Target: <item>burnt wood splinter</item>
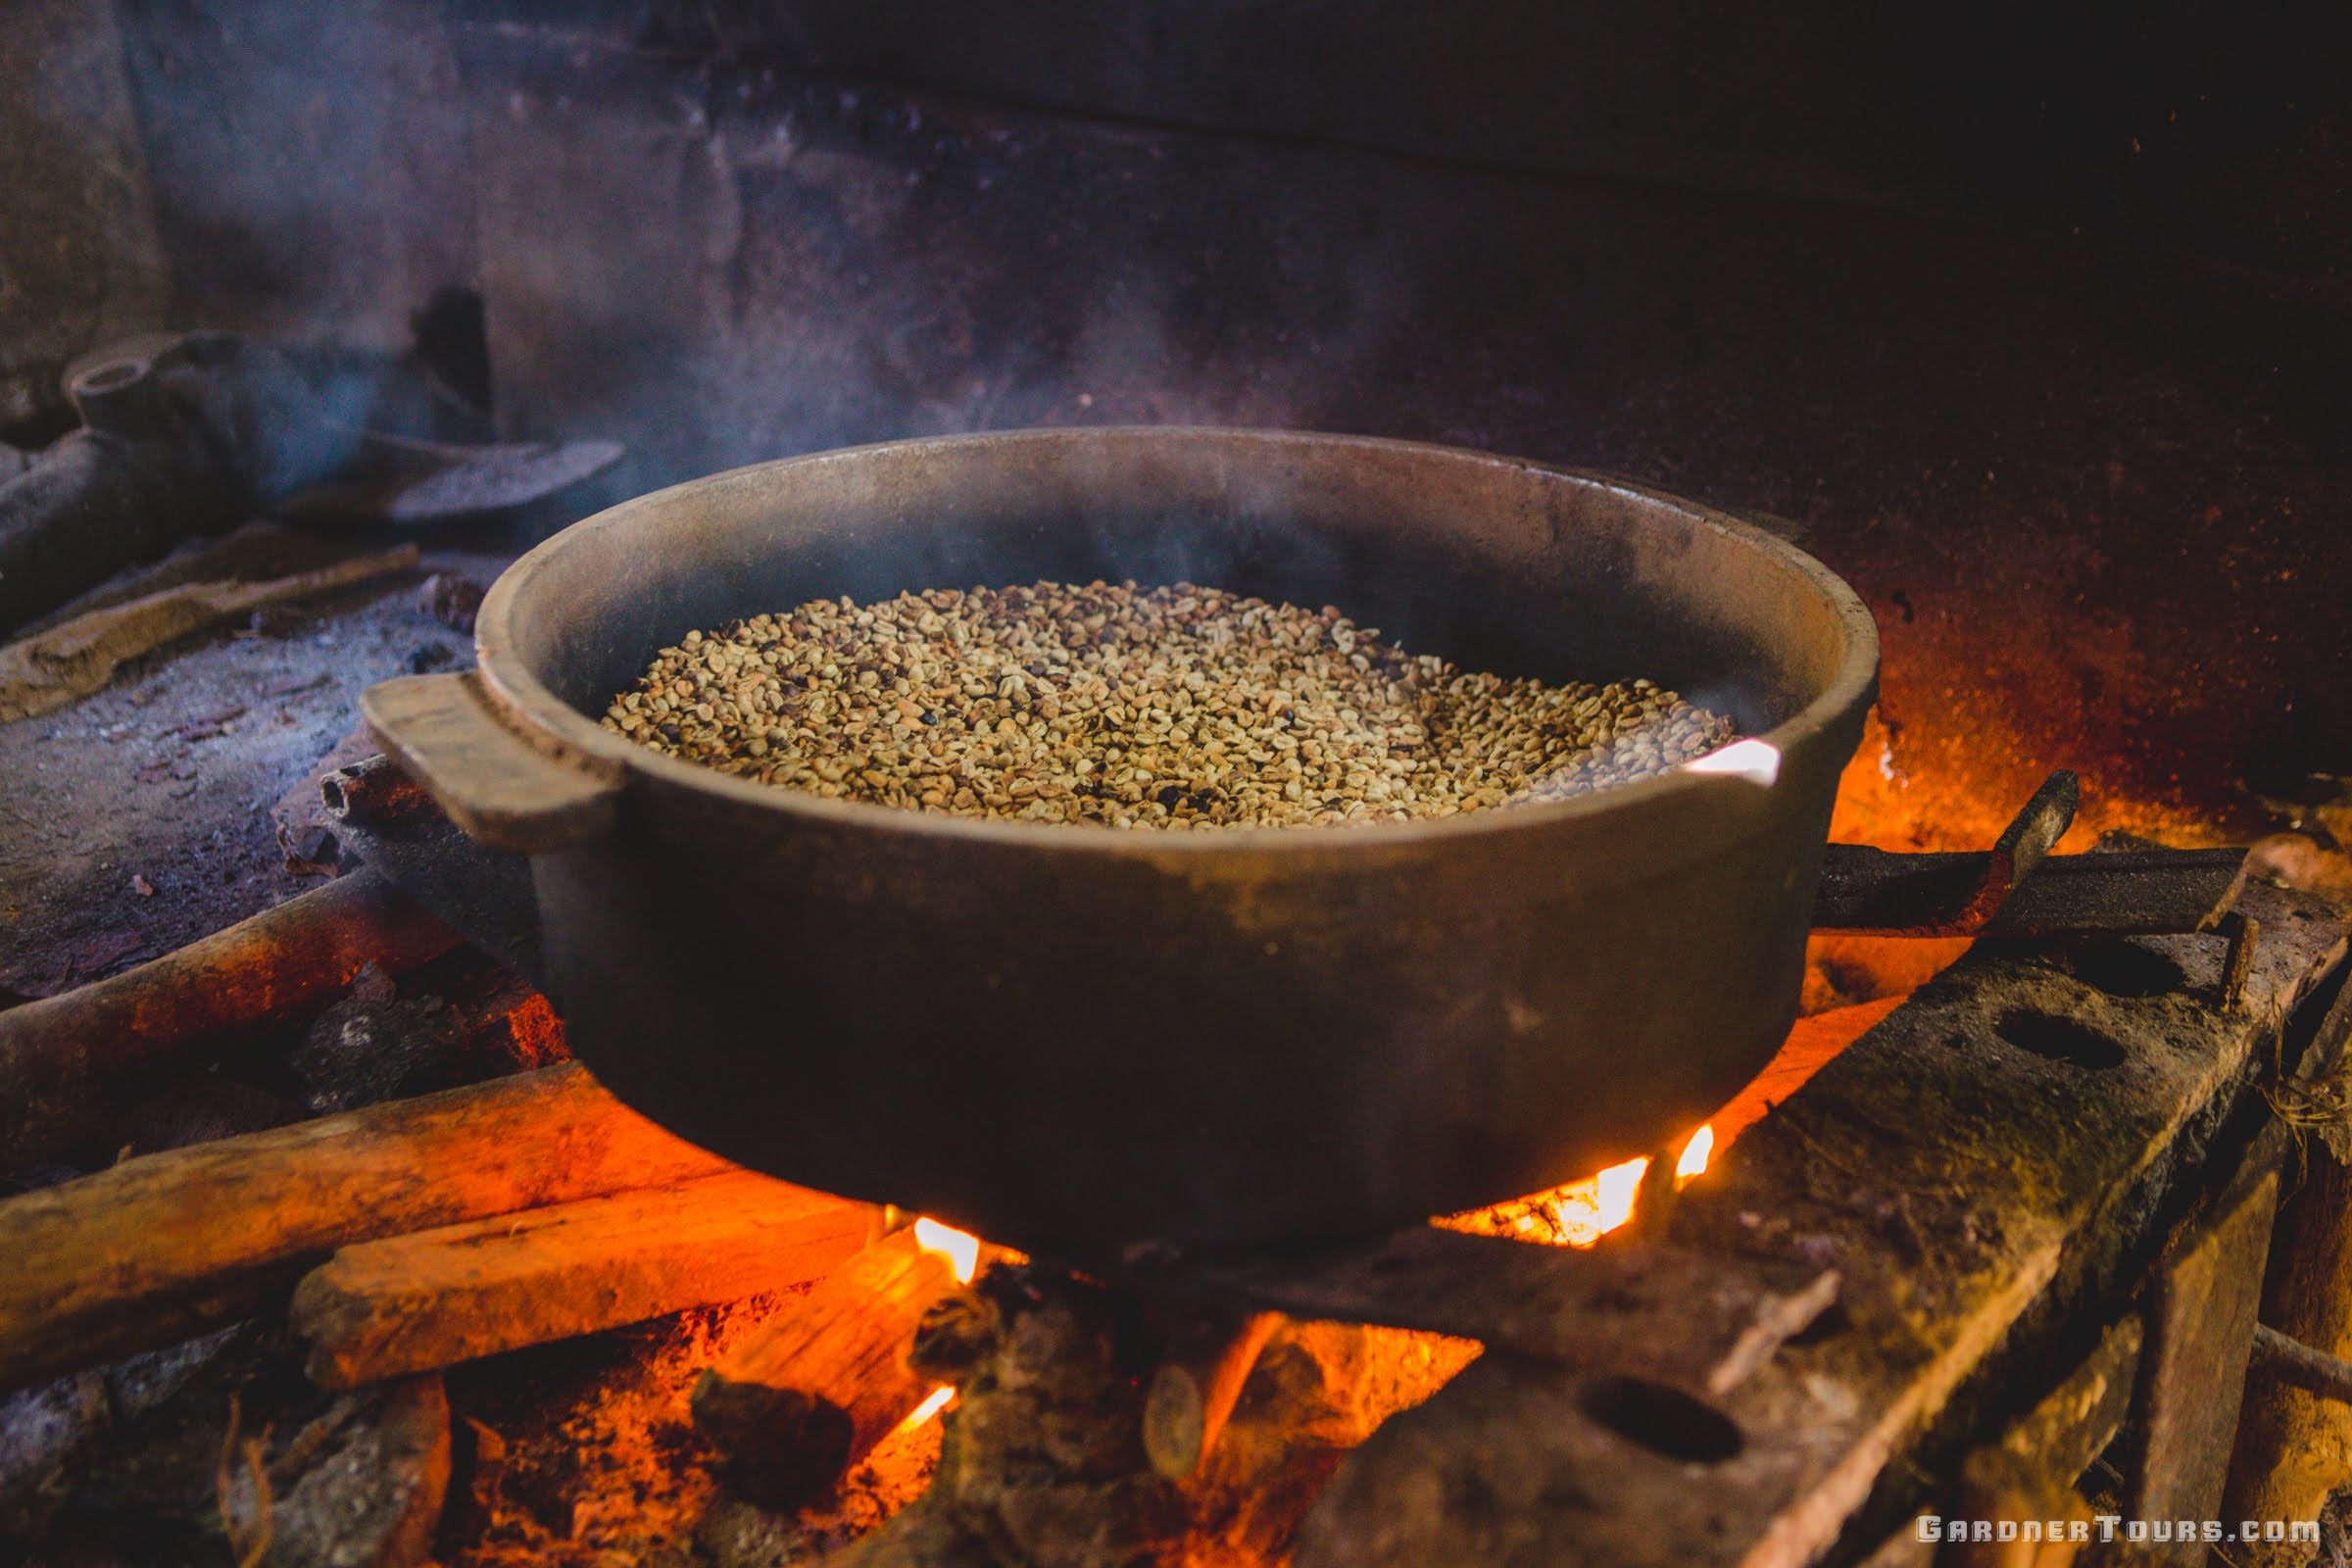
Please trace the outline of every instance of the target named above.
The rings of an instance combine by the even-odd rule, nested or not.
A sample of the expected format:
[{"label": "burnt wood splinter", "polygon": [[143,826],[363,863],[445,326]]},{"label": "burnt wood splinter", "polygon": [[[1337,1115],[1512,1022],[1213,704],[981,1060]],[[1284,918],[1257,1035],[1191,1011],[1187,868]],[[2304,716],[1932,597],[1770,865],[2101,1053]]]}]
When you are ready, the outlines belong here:
[{"label": "burnt wood splinter", "polygon": [[1273,1312],[1200,1312],[1176,1332],[1147,1391],[1143,1421],[1144,1448],[1155,1472],[1173,1481],[1195,1475],[1215,1444],[1264,1346],[1283,1320]]}]

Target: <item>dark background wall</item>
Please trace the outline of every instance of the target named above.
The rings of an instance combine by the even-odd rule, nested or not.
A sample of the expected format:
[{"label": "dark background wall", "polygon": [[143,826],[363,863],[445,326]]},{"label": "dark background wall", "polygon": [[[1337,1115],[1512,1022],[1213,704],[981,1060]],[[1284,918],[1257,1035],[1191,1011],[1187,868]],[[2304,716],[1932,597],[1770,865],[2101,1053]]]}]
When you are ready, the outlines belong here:
[{"label": "dark background wall", "polygon": [[[9,95],[24,191],[36,195],[78,163],[115,182],[68,204],[121,210],[126,188],[151,189],[183,309],[299,320],[305,309],[340,324],[464,268],[470,248],[465,118],[453,35],[569,40],[599,60],[630,55],[690,95],[726,76],[773,70],[806,80],[877,80],[1139,126],[1174,126],[1564,175],[1871,205],[2189,253],[2342,290],[2352,278],[2352,7],[2288,1],[2084,0],[1930,8],[1824,0],[1762,8],[1680,0],[1649,6],[1528,5],[1516,0],[1215,0],[1100,7],[1075,0],[362,0],[327,8],[282,0],[42,0],[10,10],[6,54],[25,89]],[[12,214],[15,262],[73,220],[54,204]],[[70,248],[19,304],[93,271],[93,256]],[[147,135],[125,154],[119,137],[134,104]],[[15,323],[7,349],[38,335]]]},{"label": "dark background wall", "polygon": [[2352,64],[2352,13],[2340,5],[2091,0],[1954,6],[1875,5],[1826,0],[1764,7],[1692,0],[1639,6],[1236,0],[1103,8],[1073,0],[993,5],[923,0],[877,8],[852,0],[803,0],[789,7],[678,8],[666,26],[676,37],[1036,106],[1561,172],[1886,203],[2132,236],[2253,264],[2341,274],[2352,254],[2344,88]]}]

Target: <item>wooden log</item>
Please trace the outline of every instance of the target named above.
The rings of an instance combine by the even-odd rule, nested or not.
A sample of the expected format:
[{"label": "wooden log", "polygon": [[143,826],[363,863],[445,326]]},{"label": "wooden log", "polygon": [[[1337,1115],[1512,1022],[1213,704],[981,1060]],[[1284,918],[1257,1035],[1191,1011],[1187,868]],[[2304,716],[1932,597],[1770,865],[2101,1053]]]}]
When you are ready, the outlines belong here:
[{"label": "wooden log", "polygon": [[343,1389],[807,1283],[864,1247],[879,1213],[874,1206],[835,1198],[747,1171],[733,1171],[656,1188],[634,1190],[346,1247],[303,1279],[292,1298],[292,1324],[309,1344],[308,1371],[322,1388]]},{"label": "wooden log", "polygon": [[[2314,1521],[2329,1495],[2352,1482],[2352,1410],[2278,1376],[2274,1357],[2271,1366],[2258,1362],[2248,1381],[2223,1511],[2228,1518]],[[2352,1172],[2317,1137],[2308,1138],[2302,1185],[2281,1206],[2264,1288],[2261,1321],[2304,1347],[2336,1357],[2352,1356]],[[2352,1024],[2352,985],[2335,1001],[2313,1043],[2314,1051],[2340,1051]],[[2287,1561],[2296,1548],[2247,1546],[2248,1561]]]},{"label": "wooden log", "polygon": [[1161,1475],[1145,1450],[1151,1389],[1139,1389],[1130,1364],[1139,1317],[1147,1332],[1174,1334],[1165,1355],[1195,1364],[1233,1365],[1235,1318],[1162,1321],[1169,1309],[1047,1269],[1014,1267],[949,1298],[926,1320],[915,1357],[928,1373],[957,1382],[962,1396],[948,1415],[930,1491],[884,1527],[822,1562],[824,1568],[947,1568],[1010,1560],[1057,1564],[1284,1561],[1296,1521],[1327,1480],[1339,1450],[1356,1444],[1394,1413],[1423,1399],[1479,1352],[1472,1344],[1352,1324],[1287,1322],[1273,1328],[1216,1446],[1197,1473],[1173,1482]]},{"label": "wooden log", "polygon": [[1281,1314],[1200,1311],[1177,1331],[1148,1389],[1143,1417],[1143,1445],[1154,1471],[1172,1481],[1194,1476],[1220,1435],[1265,1344],[1282,1322]]},{"label": "wooden log", "polygon": [[730,1164],[662,1131],[614,1100],[574,1063],[126,1161],[103,1172],[0,1203],[0,1391],[181,1340],[247,1315],[339,1246],[730,1170]]},{"label": "wooden log", "polygon": [[725,1455],[727,1480],[749,1500],[776,1508],[792,1508],[824,1491],[912,1412],[932,1390],[932,1382],[906,1365],[906,1354],[926,1310],[956,1289],[956,1271],[946,1257],[921,1250],[909,1229],[876,1242],[828,1274],[804,1298],[787,1305],[769,1328],[748,1339],[703,1375],[691,1398],[694,1424]]},{"label": "wooden log", "polygon": [[[1147,1388],[1130,1363],[1146,1317],[1130,1295],[1051,1267],[1030,1265],[995,1268],[962,1298],[979,1306],[970,1347],[977,1353],[959,1387],[960,1400],[945,1417],[940,1456],[928,1495],[945,1505],[949,1544],[958,1535],[989,1544],[996,1561],[1071,1567],[1196,1560],[1178,1549],[1192,1524],[1188,1491],[1155,1474],[1142,1446]],[[911,1552],[884,1551],[846,1558],[866,1568],[914,1568]]]},{"label": "wooden log", "polygon": [[366,964],[400,974],[453,950],[461,940],[455,932],[369,872],[361,870],[122,974],[0,1012],[0,1165],[23,1165],[53,1157],[100,1132],[125,1104],[220,1058],[227,1051],[316,1012],[339,996]]},{"label": "wooden log", "polygon": [[[2088,933],[2173,934],[2205,930],[2216,911],[2226,906],[2245,858],[2244,850],[2171,850],[2162,848],[2046,858],[2005,891],[1987,885],[1988,857],[1982,853],[1893,854],[1862,845],[1831,845],[1811,917],[1814,931],[2011,938]],[[1998,902],[1992,909],[1983,907],[1988,893]]]}]

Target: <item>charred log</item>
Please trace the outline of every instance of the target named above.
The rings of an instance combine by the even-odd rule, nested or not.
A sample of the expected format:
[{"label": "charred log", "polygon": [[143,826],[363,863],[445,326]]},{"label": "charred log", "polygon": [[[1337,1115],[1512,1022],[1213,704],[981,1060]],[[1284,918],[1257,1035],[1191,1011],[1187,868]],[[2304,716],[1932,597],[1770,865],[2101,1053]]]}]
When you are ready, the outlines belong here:
[{"label": "charred log", "polygon": [[311,892],[123,974],[0,1012],[0,1164],[24,1164],[56,1155],[103,1129],[126,1103],[220,1057],[226,1052],[327,1005],[370,963],[391,975],[405,972],[455,948],[457,933],[368,873],[359,873]]}]

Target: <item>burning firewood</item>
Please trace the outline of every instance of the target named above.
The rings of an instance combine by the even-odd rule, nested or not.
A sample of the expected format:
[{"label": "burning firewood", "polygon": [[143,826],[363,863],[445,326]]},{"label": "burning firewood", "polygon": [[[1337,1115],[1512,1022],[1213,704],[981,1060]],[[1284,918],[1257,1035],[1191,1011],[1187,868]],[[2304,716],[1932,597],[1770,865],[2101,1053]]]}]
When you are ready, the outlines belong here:
[{"label": "burning firewood", "polygon": [[364,870],[308,893],[125,973],[0,1012],[0,1165],[22,1165],[54,1156],[103,1130],[111,1116],[132,1101],[217,1059],[229,1049],[324,1007],[368,964],[398,975],[451,951],[461,939],[443,923]]},{"label": "burning firewood", "polygon": [[874,1535],[828,1561],[828,1568],[935,1568],[941,1564],[1022,1562],[1041,1568],[1084,1568],[1151,1561],[1152,1547],[1182,1536],[1188,1522],[1181,1492],[1152,1470],[1142,1442],[1150,1354],[1132,1298],[1047,1268],[999,1267],[945,1314],[953,1332],[927,1334],[914,1358],[930,1370],[962,1374],[962,1402],[952,1415],[931,1491]]},{"label": "burning firewood", "polygon": [[911,1227],[880,1240],[825,1276],[807,1296],[788,1304],[767,1331],[755,1336],[703,1375],[691,1400],[696,1427],[723,1452],[729,1482],[748,1499],[770,1507],[793,1508],[832,1485],[921,1404],[938,1383],[909,1366],[905,1354],[927,1311],[958,1286],[958,1266],[943,1252],[925,1248]]},{"label": "burning firewood", "polygon": [[0,1388],[8,1389],[181,1340],[247,1315],[339,1246],[612,1193],[713,1175],[734,1168],[624,1108],[576,1065],[568,1065],[125,1161],[107,1171],[0,1202]]},{"label": "burning firewood", "polygon": [[[1477,1353],[1474,1345],[1402,1331],[1206,1314],[1151,1302],[1049,1269],[1004,1265],[941,1303],[926,1320],[909,1358],[919,1372],[959,1385],[960,1398],[948,1412],[941,1459],[929,1493],[871,1536],[828,1559],[825,1568],[1124,1568],[1224,1557],[1276,1559],[1337,1458],[1395,1410],[1423,1399]],[[1152,1404],[1173,1366],[1217,1389],[1230,1377],[1238,1388],[1224,1435],[1183,1481],[1160,1474],[1148,1447]]]},{"label": "burning firewood", "polygon": [[308,1369],[319,1387],[341,1389],[806,1283],[864,1246],[875,1216],[871,1206],[808,1191],[751,1172],[733,1171],[656,1188],[612,1194],[343,1248],[300,1283],[291,1304],[294,1328],[310,1343]]}]

